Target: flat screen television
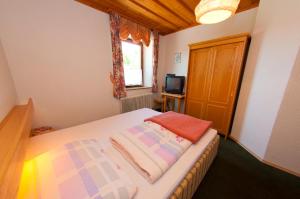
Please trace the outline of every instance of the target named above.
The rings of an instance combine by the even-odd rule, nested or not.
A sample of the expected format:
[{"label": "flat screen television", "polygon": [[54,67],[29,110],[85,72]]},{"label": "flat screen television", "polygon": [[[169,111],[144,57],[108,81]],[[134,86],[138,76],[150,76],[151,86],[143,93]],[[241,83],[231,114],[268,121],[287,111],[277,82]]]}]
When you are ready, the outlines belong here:
[{"label": "flat screen television", "polygon": [[185,77],[183,76],[167,75],[165,81],[165,92],[175,94],[183,94],[183,92],[185,81]]}]

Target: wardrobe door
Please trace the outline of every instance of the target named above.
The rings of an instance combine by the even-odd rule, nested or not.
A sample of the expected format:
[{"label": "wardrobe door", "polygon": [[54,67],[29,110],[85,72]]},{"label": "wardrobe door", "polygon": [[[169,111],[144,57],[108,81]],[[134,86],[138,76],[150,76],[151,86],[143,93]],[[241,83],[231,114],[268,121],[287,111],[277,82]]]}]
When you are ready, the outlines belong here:
[{"label": "wardrobe door", "polygon": [[208,86],[209,78],[208,74],[209,74],[210,63],[212,55],[212,48],[203,48],[201,49],[191,50],[190,53],[189,67],[188,78],[186,102],[186,107],[185,112],[190,115],[198,118],[202,118],[205,112],[206,105],[207,101]]},{"label": "wardrobe door", "polygon": [[238,88],[239,82],[239,78],[242,66],[242,62],[244,47],[244,42],[239,42],[216,46],[212,48],[213,54],[213,62],[211,66],[209,74],[208,91],[207,102],[205,110],[204,119],[208,120],[213,121],[213,128],[217,129],[219,133],[226,134],[228,133],[230,127],[233,110],[236,94]]}]

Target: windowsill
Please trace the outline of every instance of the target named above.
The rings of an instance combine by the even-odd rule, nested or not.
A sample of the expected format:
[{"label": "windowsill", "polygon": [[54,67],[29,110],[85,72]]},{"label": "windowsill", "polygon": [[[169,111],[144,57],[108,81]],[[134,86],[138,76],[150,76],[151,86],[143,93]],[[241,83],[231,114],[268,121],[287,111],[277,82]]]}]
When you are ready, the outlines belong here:
[{"label": "windowsill", "polygon": [[138,87],[130,87],[126,88],[126,91],[135,90],[145,89],[149,89],[152,87],[143,87],[145,86],[141,87],[140,86]]}]

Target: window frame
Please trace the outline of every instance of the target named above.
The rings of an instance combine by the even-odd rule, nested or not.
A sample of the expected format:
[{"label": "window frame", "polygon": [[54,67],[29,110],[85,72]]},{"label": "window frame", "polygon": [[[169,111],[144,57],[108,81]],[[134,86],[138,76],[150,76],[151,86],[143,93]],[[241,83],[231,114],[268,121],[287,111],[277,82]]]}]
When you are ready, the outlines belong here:
[{"label": "window frame", "polygon": [[[125,87],[128,88],[135,88],[144,87],[144,70],[143,63],[144,65],[143,60],[143,44],[142,42],[136,43],[131,39],[129,37],[127,40],[123,40],[120,42],[127,42],[135,45],[140,46],[141,50],[141,62],[142,78],[142,84],[140,85],[126,85],[126,84],[125,82]],[[124,79],[125,77],[125,71],[124,73]],[[122,55],[123,53],[123,48],[122,50]],[[123,66],[124,68],[124,65]]]}]

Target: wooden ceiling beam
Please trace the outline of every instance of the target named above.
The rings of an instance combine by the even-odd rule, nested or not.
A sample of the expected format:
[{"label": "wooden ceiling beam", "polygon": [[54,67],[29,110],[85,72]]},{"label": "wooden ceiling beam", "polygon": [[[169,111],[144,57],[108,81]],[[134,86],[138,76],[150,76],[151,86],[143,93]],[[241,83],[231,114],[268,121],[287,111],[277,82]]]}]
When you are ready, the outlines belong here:
[{"label": "wooden ceiling beam", "polygon": [[189,22],[189,24],[193,24],[195,20],[195,17],[193,12],[189,12],[191,11],[185,7],[180,0],[164,1],[166,0],[158,0],[160,3],[182,16],[183,18]]},{"label": "wooden ceiling beam", "polygon": [[200,1],[201,0],[180,0],[183,2],[190,8],[191,12],[194,12],[195,8],[198,4]]},{"label": "wooden ceiling beam", "polygon": [[188,10],[192,13],[194,13],[194,9],[187,5],[189,4],[187,3],[186,2],[182,0],[178,0],[179,3]]},{"label": "wooden ceiling beam", "polygon": [[167,22],[170,24],[171,24],[178,29],[178,28],[186,26],[187,25],[179,24],[178,25],[177,21],[173,21],[164,16],[161,15],[152,9],[147,6],[142,4],[139,1],[141,0],[128,0],[131,1],[140,7],[153,15],[154,15],[158,18]]},{"label": "wooden ceiling beam", "polygon": [[156,4],[157,4],[165,9],[169,12],[176,16],[176,17],[180,19],[186,23],[188,26],[190,23],[190,21],[185,18],[181,15],[179,14],[181,13],[177,13],[169,7],[168,7],[164,4],[163,4],[158,0],[152,0],[156,2]]},{"label": "wooden ceiling beam", "polygon": [[175,14],[172,12],[166,7],[165,7],[158,2],[159,1],[151,0],[129,0],[131,1],[156,15],[169,22],[173,24],[176,23],[175,25],[179,28],[185,27],[189,25],[189,23],[175,13]]}]

